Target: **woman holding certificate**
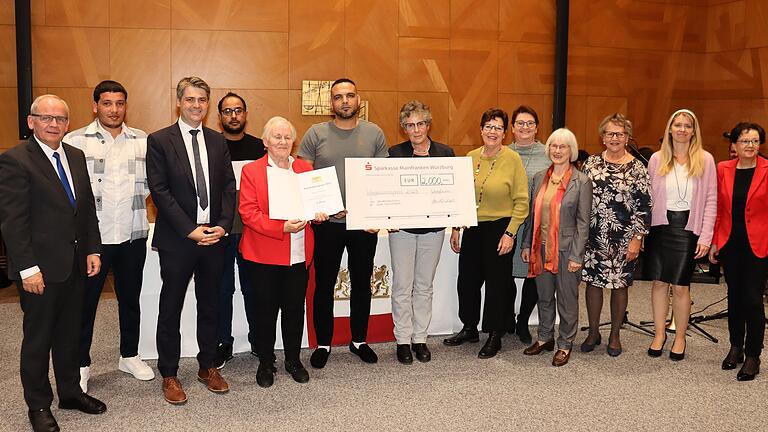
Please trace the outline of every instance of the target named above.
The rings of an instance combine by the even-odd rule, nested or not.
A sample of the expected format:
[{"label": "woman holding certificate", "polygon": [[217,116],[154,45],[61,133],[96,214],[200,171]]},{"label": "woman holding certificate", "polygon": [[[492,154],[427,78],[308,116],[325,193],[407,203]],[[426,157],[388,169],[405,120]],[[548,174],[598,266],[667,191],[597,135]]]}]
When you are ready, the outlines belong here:
[{"label": "woman holding certificate", "polygon": [[504,333],[510,293],[513,284],[512,271],[512,252],[518,228],[528,215],[528,183],[525,170],[519,155],[503,144],[508,125],[508,114],[501,109],[492,108],[481,115],[480,130],[483,146],[467,153],[472,158],[478,226],[465,228],[462,237],[457,227],[453,230],[450,241],[452,250],[460,254],[457,286],[459,305],[459,316],[464,328],[457,334],[444,340],[444,345],[455,346],[479,340],[478,327],[480,316],[481,288],[485,283],[485,295],[482,330],[489,333],[488,339],[478,354],[478,358],[490,358],[495,356],[501,348],[501,338]]},{"label": "woman holding certificate", "polygon": [[537,341],[523,351],[527,355],[539,355],[545,350],[552,351],[555,345],[554,331],[556,311],[560,318],[559,335],[557,339],[557,351],[552,360],[552,365],[558,367],[567,364],[576,335],[579,311],[578,292],[586,245],[589,234],[589,224],[592,201],[592,182],[588,176],[575,168],[571,163],[577,159],[578,149],[576,138],[570,130],[562,128],[553,132],[546,143],[546,151],[552,163],[550,167],[537,173],[534,177],[531,190],[531,208],[521,240],[521,256],[523,261],[529,264],[529,277],[535,277],[538,297],[539,320]]},{"label": "woman holding certificate", "polygon": [[[268,169],[283,169],[299,173],[313,170],[309,164],[290,155],[296,136],[296,129],[289,121],[281,117],[273,117],[265,124],[262,138],[268,153],[263,158],[244,166],[241,176],[239,210],[244,226],[240,249],[249,267],[248,272],[253,281],[254,293],[254,307],[253,316],[257,316],[257,346],[260,363],[256,373],[257,384],[262,387],[270,387],[273,383],[276,370],[273,364],[277,315],[281,310],[281,326],[285,358],[285,369],[297,383],[307,383],[310,376],[299,359],[304,321],[304,300],[306,293],[308,277],[308,268],[312,261],[314,235],[308,220],[274,220],[269,216]],[[318,213],[315,222],[327,220],[327,215]]]},{"label": "woman holding certificate", "polygon": [[653,281],[651,297],[655,332],[655,337],[647,351],[650,357],[661,357],[666,340],[666,321],[669,299],[668,293],[671,285],[672,293],[672,307],[675,326],[675,337],[668,356],[675,362],[685,358],[686,336],[691,307],[690,282],[694,267],[694,260],[707,256],[713,235],[717,209],[717,180],[715,163],[712,155],[703,149],[699,122],[693,112],[682,108],[671,115],[666,125],[660,150],[651,155],[648,167],[653,205],[652,211],[651,228],[646,244],[648,251],[645,271]]},{"label": "woman holding certificate", "polygon": [[[401,363],[410,365],[413,361],[413,353],[420,362],[431,361],[431,353],[426,344],[427,332],[431,320],[432,312],[433,282],[440,257],[445,235],[445,227],[409,229],[390,231],[389,236],[392,270],[392,293],[391,297],[397,360]],[[428,134],[431,125],[432,115],[428,106],[420,101],[415,100],[407,103],[400,109],[400,124],[409,140],[389,148],[389,157],[455,157],[453,149],[446,145],[433,141]]]}]

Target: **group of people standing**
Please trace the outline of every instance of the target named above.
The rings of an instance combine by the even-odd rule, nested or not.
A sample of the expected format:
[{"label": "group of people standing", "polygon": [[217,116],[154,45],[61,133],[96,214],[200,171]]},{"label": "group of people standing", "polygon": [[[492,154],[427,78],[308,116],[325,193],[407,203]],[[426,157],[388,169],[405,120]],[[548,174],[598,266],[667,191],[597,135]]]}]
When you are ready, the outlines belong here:
[{"label": "group of people standing", "polygon": [[[685,359],[686,335],[691,305],[690,284],[696,260],[708,256],[712,263],[722,262],[728,287],[730,350],[721,367],[730,370],[743,363],[736,379],[750,381],[758,374],[766,320],[761,296],[767,280],[768,242],[765,236],[768,224],[760,215],[767,210],[765,168],[768,164],[758,153],[766,135],[761,125],[741,122],[728,134],[737,158],[715,165],[712,155],[703,149],[699,122],[692,110],[682,109],[673,113],[666,124],[660,150],[652,155],[647,167],[629,151],[634,125],[620,112],[607,116],[598,127],[605,151],[588,157],[580,170],[574,166],[579,151],[574,134],[565,128],[554,131],[543,145],[535,140],[539,117],[531,107],[521,106],[512,113],[512,153],[496,143],[508,131],[507,113],[495,108],[483,114],[480,130],[484,146],[467,154],[473,157],[479,226],[453,230],[451,246],[460,256],[458,283],[459,316],[464,326],[460,332],[442,341],[448,346],[479,341],[480,287],[484,282],[486,298],[481,329],[490,335],[477,355],[481,358],[493,357],[501,349],[501,335],[516,333],[523,343],[533,343],[522,352],[530,356],[557,349],[551,363],[557,367],[568,363],[578,329],[578,284],[584,280],[589,331],[579,350],[589,353],[602,343],[599,326],[604,290],[610,290],[611,326],[605,352],[614,357],[623,353],[619,331],[626,317],[628,295],[640,251],[645,248],[645,274],[653,281],[651,297],[655,335],[647,350],[650,357],[661,357],[667,338],[667,311],[671,292],[675,337],[668,353],[672,361]],[[516,288],[511,282],[512,275],[524,278],[519,314],[515,323],[514,308]],[[528,319],[534,304],[538,306],[539,324],[535,342],[528,331]],[[512,239],[522,262],[511,264],[517,257],[504,258],[510,251]],[[559,336],[554,338],[555,312],[560,317]],[[527,198],[520,192],[529,189]]]},{"label": "group of people standing", "polygon": [[[227,393],[230,386],[219,371],[232,357],[232,301],[236,261],[249,325],[250,351],[260,359],[255,380],[260,387],[272,387],[276,375],[275,334],[280,313],[286,370],[296,382],[307,383],[311,377],[299,358],[310,265],[315,269],[312,323],[318,344],[309,361],[318,370],[329,362],[334,332],[333,293],[345,248],[351,285],[349,350],[367,364],[379,359],[367,342],[371,302],[370,283],[379,230],[346,230],[346,210],[332,215],[317,212],[313,220],[280,220],[269,217],[269,170],[307,171],[335,166],[344,197],[344,160],[348,157],[453,157],[454,150],[429,138],[433,115],[425,103],[411,100],[400,109],[400,125],[409,139],[389,148],[380,127],[359,117],[360,99],[353,81],[342,77],[331,85],[332,120],[312,125],[293,154],[297,129],[283,116],[267,120],[260,139],[244,133],[248,110],[244,98],[229,92],[217,104],[223,134],[202,126],[210,103],[210,86],[197,76],[181,79],[176,90],[179,121],[149,135],[124,123],[128,91],[119,83],[105,80],[94,89],[94,122],[68,135],[69,107],[58,95],[42,95],[33,102],[27,122],[34,136],[0,156],[0,218],[8,250],[10,274],[17,280],[24,317],[20,375],[34,431],[59,430],[49,406],[54,398],[48,377],[49,352],[53,357],[60,407],[99,415],[107,405],[88,394],[91,360],[89,354],[98,299],[108,271],[113,270],[120,317],[120,370],[140,380],[153,380],[155,372],[138,356],[139,301],[149,228],[145,199],[151,194],[158,211],[152,244],[159,252],[162,285],[156,338],[163,396],[170,404],[183,404],[188,398],[179,379],[180,319],[188,284],[193,277],[197,305],[198,379],[213,393]],[[510,116],[498,107],[483,112],[479,125],[483,146],[468,153],[472,161],[478,226],[451,228],[450,248],[460,256],[457,288],[462,331],[442,341],[448,347],[479,341],[480,330],[489,334],[477,356],[488,359],[500,353],[503,334],[515,334],[528,345],[526,356],[554,350],[553,366],[567,365],[575,342],[578,318],[578,284],[584,279],[590,332],[579,348],[587,353],[602,343],[598,327],[605,289],[611,291],[611,331],[606,347],[609,356],[621,355],[620,332],[637,258],[645,243],[647,270],[653,278],[652,301],[656,334],[647,355],[660,357],[666,341],[665,322],[670,288],[676,331],[669,355],[672,360],[683,360],[690,303],[690,278],[694,260],[706,256],[723,264],[728,285],[730,350],[721,367],[730,370],[743,363],[737,379],[752,380],[759,371],[765,318],[761,295],[768,273],[768,227],[764,219],[768,163],[757,155],[766,133],[758,124],[740,122],[730,134],[738,158],[715,165],[712,156],[703,149],[698,119],[690,110],[677,110],[668,120],[661,146],[646,166],[626,150],[633,133],[632,123],[620,113],[610,115],[598,126],[605,150],[588,158],[581,169],[574,167],[579,151],[575,135],[566,128],[555,130],[543,144],[536,139],[540,120],[534,108],[520,105]],[[388,237],[392,258],[392,310],[398,362],[431,361],[426,339],[432,312],[433,283],[444,240],[445,227],[391,230]],[[515,278],[524,278],[520,312],[515,316]],[[527,326],[534,306],[538,306],[539,323],[535,341]],[[231,161],[254,161],[244,165],[238,192]],[[511,122],[513,144],[503,145]],[[559,335],[555,340],[555,315],[560,317]],[[486,290],[481,322],[481,286]]]}]

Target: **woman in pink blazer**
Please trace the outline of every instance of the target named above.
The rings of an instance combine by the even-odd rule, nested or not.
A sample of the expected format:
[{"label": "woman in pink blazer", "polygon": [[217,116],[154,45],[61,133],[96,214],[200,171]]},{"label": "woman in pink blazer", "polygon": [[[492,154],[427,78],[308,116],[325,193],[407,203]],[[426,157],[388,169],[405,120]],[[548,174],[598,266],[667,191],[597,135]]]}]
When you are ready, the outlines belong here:
[{"label": "woman in pink blazer", "polygon": [[[273,364],[277,315],[281,311],[281,326],[285,357],[285,368],[296,382],[307,383],[310,376],[299,359],[304,321],[304,303],[310,266],[313,256],[314,236],[308,220],[278,220],[270,218],[267,169],[284,169],[299,173],[312,170],[311,165],[290,155],[297,134],[293,124],[281,117],[273,117],[265,125],[262,138],[268,154],[243,168],[241,176],[239,208],[244,227],[239,249],[247,263],[254,290],[253,313],[256,318],[257,349],[260,362],[256,373],[257,384],[264,388],[273,385],[276,370]],[[327,221],[327,214],[316,214],[315,222]]]}]

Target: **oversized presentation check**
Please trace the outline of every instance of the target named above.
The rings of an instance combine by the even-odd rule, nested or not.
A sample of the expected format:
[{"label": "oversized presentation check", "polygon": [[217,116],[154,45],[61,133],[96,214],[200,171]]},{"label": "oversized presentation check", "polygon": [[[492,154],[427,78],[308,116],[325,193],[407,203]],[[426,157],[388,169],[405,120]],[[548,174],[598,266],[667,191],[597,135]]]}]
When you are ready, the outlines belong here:
[{"label": "oversized presentation check", "polygon": [[345,172],[347,219],[347,229],[360,229],[377,228],[382,229],[423,228],[477,225],[477,218],[471,157],[454,157],[438,158],[346,158],[345,163]]}]

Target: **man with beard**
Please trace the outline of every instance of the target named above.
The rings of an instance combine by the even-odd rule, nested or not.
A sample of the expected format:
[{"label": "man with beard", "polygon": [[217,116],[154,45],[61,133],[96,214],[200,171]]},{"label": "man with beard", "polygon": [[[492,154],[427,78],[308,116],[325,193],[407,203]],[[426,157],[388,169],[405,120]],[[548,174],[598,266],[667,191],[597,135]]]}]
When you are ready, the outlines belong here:
[{"label": "man with beard", "polygon": [[93,112],[97,115],[92,123],[65,136],[64,141],[84,152],[95,200],[102,245],[102,271],[86,282],[80,338],[80,387],[87,393],[91,362],[90,351],[98,302],[108,273],[112,268],[114,277],[114,288],[118,302],[120,337],[120,354],[118,369],[142,381],[153,380],[154,372],[138,355],[140,316],[140,296],[149,226],[147,217],[146,200],[149,194],[146,176],[146,132],[128,127],[124,122],[127,105],[127,91],[120,83],[108,80],[98,84],[93,91]]},{"label": "man with beard", "polygon": [[[371,301],[371,289],[370,284],[377,241],[376,230],[347,230],[345,220],[346,210],[333,216],[329,221],[313,226],[315,234],[315,289],[313,303],[313,320],[318,346],[310,358],[311,365],[316,368],[324,368],[330,354],[333,332],[333,293],[344,249],[348,251],[348,268],[350,276],[350,323],[352,340],[348,349],[367,363],[377,363],[378,357],[366,343]],[[335,119],[314,125],[306,132],[297,155],[312,164],[315,169],[334,166],[339,180],[342,196],[345,200],[345,157],[388,157],[388,148],[382,130],[375,124],[358,118],[360,102],[355,83],[346,77],[335,81],[331,87],[331,105]]]},{"label": "man with beard", "polygon": [[[237,260],[238,276],[244,301],[245,311],[249,329],[248,340],[251,346],[251,353],[255,355],[256,351],[255,330],[255,319],[253,312],[251,281],[247,275],[242,255],[238,251],[243,226],[239,213],[235,210],[232,231],[230,233],[230,240],[225,250],[225,260],[219,295],[219,304],[217,362],[218,368],[222,368],[232,358],[234,339],[232,335],[233,297],[235,290],[235,274],[234,265]],[[262,139],[253,136],[245,132],[248,111],[246,103],[242,97],[229,91],[218,103],[219,118],[228,147],[232,161],[254,161],[264,156],[266,152]],[[240,205],[236,199],[235,209]]]}]

